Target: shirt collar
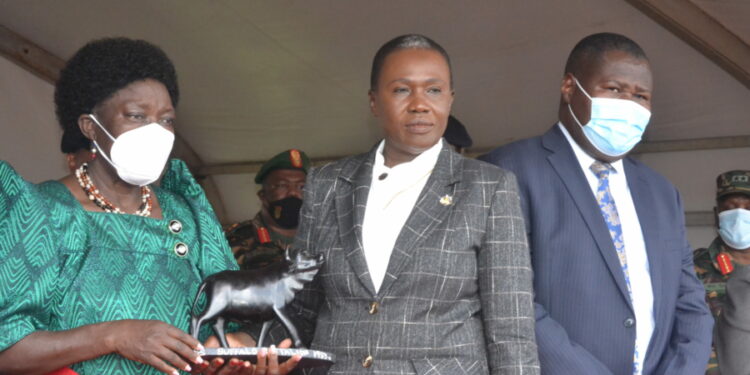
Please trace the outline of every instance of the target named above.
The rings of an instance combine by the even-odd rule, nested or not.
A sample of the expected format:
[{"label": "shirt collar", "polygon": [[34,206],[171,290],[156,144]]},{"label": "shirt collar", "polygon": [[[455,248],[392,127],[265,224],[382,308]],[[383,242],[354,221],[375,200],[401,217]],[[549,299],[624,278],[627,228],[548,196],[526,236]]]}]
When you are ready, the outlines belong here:
[{"label": "shirt collar", "polygon": [[[565,127],[561,122],[556,123],[564,135],[574,152],[576,158],[584,171],[594,173],[590,170],[590,166],[597,160],[592,157],[578,145],[578,143],[574,140]],[[616,161],[609,164],[615,169],[618,175],[624,175],[623,164],[622,158]]]},{"label": "shirt collar", "polygon": [[373,176],[377,176],[383,173],[396,174],[417,178],[431,171],[435,166],[438,158],[442,149],[442,137],[436,144],[410,161],[399,164],[391,168],[385,166],[383,152],[385,140],[381,141],[376,151],[375,160],[373,167]]}]

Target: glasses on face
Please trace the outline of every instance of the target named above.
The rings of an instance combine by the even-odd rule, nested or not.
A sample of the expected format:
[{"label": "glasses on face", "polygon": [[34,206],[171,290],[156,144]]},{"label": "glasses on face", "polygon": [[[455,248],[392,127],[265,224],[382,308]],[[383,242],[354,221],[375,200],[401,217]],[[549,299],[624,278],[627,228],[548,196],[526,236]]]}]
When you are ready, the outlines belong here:
[{"label": "glasses on face", "polygon": [[286,193],[291,191],[293,192],[297,192],[301,193],[305,185],[305,182],[299,182],[293,183],[282,181],[281,182],[275,183],[269,185],[270,189],[275,191],[279,193]]}]

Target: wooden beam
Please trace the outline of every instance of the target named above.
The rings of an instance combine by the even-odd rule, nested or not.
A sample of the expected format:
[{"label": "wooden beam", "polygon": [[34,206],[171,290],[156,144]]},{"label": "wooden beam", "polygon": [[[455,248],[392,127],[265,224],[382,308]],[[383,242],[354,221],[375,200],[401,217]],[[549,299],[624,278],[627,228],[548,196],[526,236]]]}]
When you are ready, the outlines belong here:
[{"label": "wooden beam", "polygon": [[20,66],[48,82],[54,84],[58,79],[60,70],[64,67],[65,61],[43,49],[15,32],[0,24],[0,54],[6,57]]},{"label": "wooden beam", "polygon": [[633,154],[686,151],[723,149],[734,148],[743,148],[750,147],[750,136],[734,136],[730,137],[702,138],[698,139],[675,140],[642,142],[633,150]]},{"label": "wooden beam", "polygon": [[220,223],[224,224],[228,224],[228,219],[226,209],[219,190],[212,176],[200,175],[197,172],[203,167],[204,163],[198,155],[182,137],[176,134],[172,156],[185,161],[192,173],[205,192],[206,197],[212,206],[217,217]]},{"label": "wooden beam", "polygon": [[[642,142],[633,150],[632,154],[639,154],[665,152],[669,152],[739,148],[750,147],[750,136],[736,136],[732,137],[723,137],[677,140]],[[250,174],[257,173],[265,161],[248,161],[241,162],[207,165],[202,166],[195,171],[195,174],[202,177],[214,175],[227,174]],[[473,148],[468,150],[466,154],[467,157],[475,158],[483,154],[488,153],[500,145],[495,147]],[[347,154],[343,156],[312,159],[312,165],[317,166],[324,165],[331,162],[339,160],[348,156]]]},{"label": "wooden beam", "polygon": [[221,164],[205,165],[197,171],[197,176],[225,175],[240,174],[253,174],[258,172],[264,161],[243,161],[245,162],[225,163]]},{"label": "wooden beam", "polygon": [[204,177],[206,178],[197,179],[198,182],[204,190],[207,199],[211,205],[218,220],[223,225],[230,224],[222,197],[217,185],[216,186],[215,180],[210,176]]},{"label": "wooden beam", "polygon": [[686,211],[685,214],[685,224],[687,227],[691,227],[708,226],[713,227],[715,224],[715,217],[713,211]]},{"label": "wooden beam", "polygon": [[[196,172],[198,176],[206,176],[222,174],[253,174],[258,172],[266,160],[260,161],[251,161],[228,163],[209,165],[205,165]],[[350,156],[345,154],[345,156],[320,158],[312,158],[311,162],[313,166],[321,166],[341,159]]]},{"label": "wooden beam", "polygon": [[632,5],[696,49],[734,77],[746,87],[750,88],[750,45],[725,27],[695,4],[688,0],[626,0]]},{"label": "wooden beam", "polygon": [[[750,147],[750,136],[733,136],[729,137],[702,138],[696,139],[675,140],[657,141],[645,141],[640,143],[632,152],[632,154],[639,154],[665,152],[694,151],[699,150],[711,150]],[[492,151],[495,147],[483,148],[470,149],[466,156],[473,157],[477,157],[488,152]]]}]

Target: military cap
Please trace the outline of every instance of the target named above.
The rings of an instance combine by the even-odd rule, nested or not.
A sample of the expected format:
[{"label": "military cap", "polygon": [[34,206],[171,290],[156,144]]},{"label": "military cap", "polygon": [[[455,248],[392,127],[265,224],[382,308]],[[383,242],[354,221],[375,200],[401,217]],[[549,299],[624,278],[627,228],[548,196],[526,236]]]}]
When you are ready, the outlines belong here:
[{"label": "military cap", "polygon": [[260,169],[255,178],[255,183],[260,184],[271,171],[279,169],[294,169],[301,170],[306,173],[308,172],[311,162],[307,155],[302,151],[295,149],[291,149],[282,152],[276,155],[263,164]]},{"label": "military cap", "polygon": [[454,116],[450,115],[448,121],[446,129],[443,136],[447,142],[451,145],[463,148],[467,148],[472,146],[473,142],[468,132],[463,124],[458,120]]},{"label": "military cap", "polygon": [[750,171],[740,170],[734,170],[732,171],[724,172],[717,177],[717,199],[730,194],[741,193],[750,196]]}]

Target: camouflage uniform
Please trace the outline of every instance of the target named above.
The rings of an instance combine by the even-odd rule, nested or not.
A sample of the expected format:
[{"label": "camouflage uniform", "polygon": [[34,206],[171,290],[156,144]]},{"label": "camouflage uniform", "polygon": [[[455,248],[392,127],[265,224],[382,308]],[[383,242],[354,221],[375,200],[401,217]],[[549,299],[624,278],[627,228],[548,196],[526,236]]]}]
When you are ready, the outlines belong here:
[{"label": "camouflage uniform", "polygon": [[[253,219],[231,225],[225,229],[225,233],[235,257],[235,258],[242,269],[257,269],[283,259],[285,248],[292,244],[293,238],[284,236],[275,232],[264,223],[260,211]],[[261,228],[265,228],[269,236],[264,241],[263,234],[259,234]],[[264,242],[269,239],[270,241]]]},{"label": "camouflage uniform", "polygon": [[[726,283],[732,273],[723,276],[720,270],[716,258],[720,253],[725,252],[721,238],[717,237],[708,248],[702,248],[694,250],[694,264],[697,277],[702,281],[706,290],[706,301],[716,322],[721,313],[725,298],[726,292]],[[712,344],[712,350],[710,360],[707,368],[706,375],[720,375],[715,348]],[[738,265],[733,263],[734,268]]]},{"label": "camouflage uniform", "polygon": [[[285,236],[273,231],[263,220],[261,210],[253,219],[231,225],[225,229],[225,233],[237,261],[242,269],[257,269],[283,259],[286,247],[292,245],[294,238]],[[300,170],[307,174],[311,164],[309,157],[302,151],[295,149],[289,149],[274,156],[263,164],[254,179],[257,184],[262,184],[268,174],[277,169],[287,169]]]},{"label": "camouflage uniform", "polygon": [[[708,248],[695,249],[693,256],[696,275],[703,283],[706,290],[706,301],[716,322],[721,314],[725,300],[727,282],[732,274],[732,270],[738,267],[737,263],[732,262],[727,274],[723,275],[717,260],[717,256],[722,253],[727,254],[727,259],[731,259],[726,251],[721,237],[717,236]],[[717,189],[717,202],[727,195],[739,193],[750,196],[750,171],[735,170],[721,173],[716,179]],[[706,375],[720,375],[715,345],[712,343],[712,350],[706,373]]]}]

